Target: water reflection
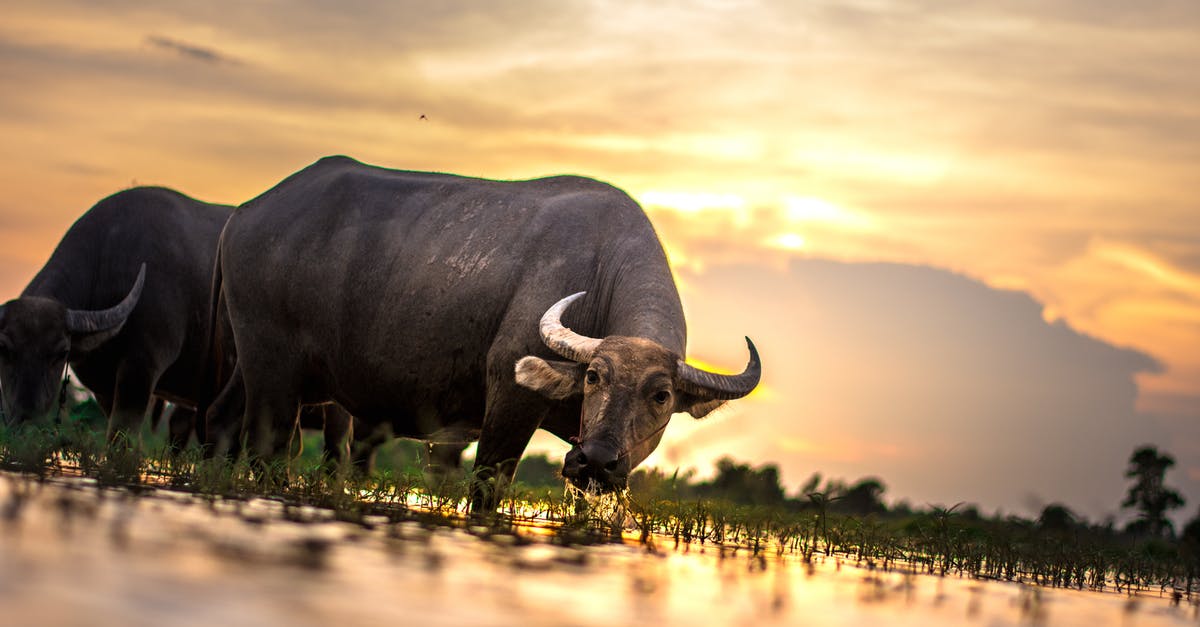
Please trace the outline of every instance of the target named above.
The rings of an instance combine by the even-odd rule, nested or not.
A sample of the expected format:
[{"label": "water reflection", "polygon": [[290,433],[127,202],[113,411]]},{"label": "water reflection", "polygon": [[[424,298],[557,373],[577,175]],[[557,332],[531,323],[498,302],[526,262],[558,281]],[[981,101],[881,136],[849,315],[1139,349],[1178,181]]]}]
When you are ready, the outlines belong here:
[{"label": "water reflection", "polygon": [[521,536],[473,534],[466,531],[369,517],[360,524],[337,522],[328,510],[289,507],[276,500],[229,501],[159,490],[135,493],[98,487],[91,480],[58,478],[42,482],[0,473],[0,625],[164,625],[400,625],[701,625],[886,624],[891,625],[1136,624],[1141,626],[1195,624],[1197,606],[1154,595],[1137,597],[918,575],[853,566],[834,559],[804,563],[800,558],[693,544],[562,546],[549,542],[544,532],[520,532]]}]

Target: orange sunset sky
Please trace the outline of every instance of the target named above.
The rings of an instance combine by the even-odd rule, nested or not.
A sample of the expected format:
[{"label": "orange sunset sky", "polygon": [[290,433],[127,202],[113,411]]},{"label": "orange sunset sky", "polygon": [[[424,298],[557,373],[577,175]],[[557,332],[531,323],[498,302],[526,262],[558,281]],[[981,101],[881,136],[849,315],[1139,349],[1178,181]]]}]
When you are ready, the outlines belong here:
[{"label": "orange sunset sky", "polygon": [[[744,334],[763,350],[764,389],[703,422],[678,415],[650,464],[707,469],[719,454],[754,463],[777,462],[792,489],[815,471],[847,479],[878,475],[895,498],[1023,513],[1058,500],[1093,518],[1117,512],[1128,454],[1140,443],[1158,443],[1179,461],[1167,479],[1190,499],[1180,517],[1195,515],[1200,496],[1200,10],[1195,0],[1011,0],[983,3],[875,0],[630,2],[517,0],[507,3],[277,0],[154,4],[129,0],[6,2],[0,33],[0,300],[17,296],[73,220],[103,196],[135,184],[161,184],[211,202],[241,203],[324,154],[346,154],[376,165],[498,178],[583,173],[621,186],[643,204],[668,248],[689,317],[691,359],[733,370],[745,364]],[[535,448],[562,453],[567,445],[539,437]]]}]

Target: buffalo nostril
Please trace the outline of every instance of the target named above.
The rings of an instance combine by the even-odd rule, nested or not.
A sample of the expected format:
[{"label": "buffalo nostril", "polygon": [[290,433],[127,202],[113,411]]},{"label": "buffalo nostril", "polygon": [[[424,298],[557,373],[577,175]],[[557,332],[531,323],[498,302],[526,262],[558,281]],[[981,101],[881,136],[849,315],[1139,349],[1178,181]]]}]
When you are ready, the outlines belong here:
[{"label": "buffalo nostril", "polygon": [[614,459],[604,464],[604,469],[610,473],[616,471],[618,464],[618,460]]}]

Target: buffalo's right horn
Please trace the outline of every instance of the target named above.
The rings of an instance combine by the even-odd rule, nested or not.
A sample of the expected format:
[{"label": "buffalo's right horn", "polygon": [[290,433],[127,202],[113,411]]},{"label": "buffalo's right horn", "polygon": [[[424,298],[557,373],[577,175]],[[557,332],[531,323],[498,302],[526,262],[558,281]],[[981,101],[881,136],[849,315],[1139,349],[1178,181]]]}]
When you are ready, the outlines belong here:
[{"label": "buffalo's right horn", "polygon": [[68,310],[66,316],[66,324],[69,332],[81,334],[105,331],[121,326],[132,312],[140,297],[144,284],[146,269],[144,262],[140,268],[137,278],[130,292],[116,305],[110,308],[102,310]]},{"label": "buffalo's right horn", "polygon": [[708,372],[689,365],[681,360],[677,361],[677,371],[682,388],[689,392],[700,396],[717,400],[732,400],[746,396],[758,385],[761,375],[761,363],[755,346],[747,336],[746,340],[750,354],[750,360],[745,370],[739,375],[725,375]]},{"label": "buffalo's right horn", "polygon": [[575,362],[584,363],[590,362],[595,350],[603,340],[592,338],[578,334],[563,326],[560,319],[566,308],[573,302],[583,296],[587,292],[579,292],[562,299],[549,308],[540,319],[539,330],[541,338],[548,348],[560,355]]}]

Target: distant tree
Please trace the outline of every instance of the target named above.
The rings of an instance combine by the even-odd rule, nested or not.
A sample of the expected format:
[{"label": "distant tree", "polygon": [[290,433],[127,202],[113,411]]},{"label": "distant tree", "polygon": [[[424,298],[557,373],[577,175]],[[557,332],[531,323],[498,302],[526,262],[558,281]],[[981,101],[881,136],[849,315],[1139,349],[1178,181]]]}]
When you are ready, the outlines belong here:
[{"label": "distant tree", "polygon": [[1126,477],[1135,480],[1122,504],[1122,508],[1135,508],[1139,513],[1139,518],[1126,528],[1130,532],[1157,537],[1170,536],[1174,534],[1173,524],[1165,515],[1168,511],[1182,507],[1185,501],[1176,491],[1164,485],[1166,471],[1175,464],[1175,460],[1168,454],[1159,452],[1156,447],[1147,445],[1136,449],[1130,459]]},{"label": "distant tree", "polygon": [[1192,581],[1200,576],[1200,512],[1196,517],[1186,524],[1180,536],[1180,555],[1183,560],[1187,575],[1189,579],[1188,587],[1190,591]]},{"label": "distant tree", "polygon": [[974,504],[965,504],[958,512],[959,518],[969,521],[977,521],[982,520],[983,517],[979,510],[978,505]]},{"label": "distant tree", "polygon": [[1067,531],[1075,527],[1077,523],[1077,516],[1063,504],[1054,503],[1044,507],[1038,519],[1038,524],[1042,529],[1047,531],[1062,532]]},{"label": "distant tree", "polygon": [[807,494],[818,491],[822,478],[821,472],[814,472],[809,478],[801,487],[798,493],[800,496],[797,498],[802,498]]},{"label": "distant tree", "polygon": [[725,499],[735,503],[751,505],[781,505],[785,499],[784,490],[780,483],[778,467],[770,463],[755,470],[746,464],[737,464],[731,458],[725,457],[717,461],[717,474],[712,481],[701,484],[696,487],[701,495]]},{"label": "distant tree", "polygon": [[908,500],[895,501],[890,510],[891,514],[898,517],[904,517],[911,516],[914,512],[912,505]]},{"label": "distant tree", "polygon": [[839,501],[834,508],[839,511],[859,515],[864,515],[887,512],[881,498],[886,489],[882,481],[876,478],[871,477],[862,479],[842,493]]}]

